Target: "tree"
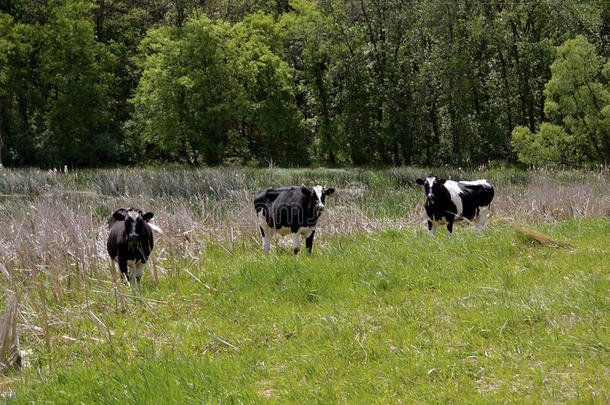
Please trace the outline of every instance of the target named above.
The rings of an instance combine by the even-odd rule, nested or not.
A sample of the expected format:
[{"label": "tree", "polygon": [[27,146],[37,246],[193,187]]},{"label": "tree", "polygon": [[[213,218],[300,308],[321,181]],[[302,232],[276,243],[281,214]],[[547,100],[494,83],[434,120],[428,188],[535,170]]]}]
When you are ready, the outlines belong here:
[{"label": "tree", "polygon": [[340,160],[341,146],[338,140],[334,105],[333,101],[336,88],[332,86],[332,58],[334,45],[331,36],[332,29],[329,17],[322,12],[315,1],[300,0],[291,2],[293,11],[282,16],[278,23],[283,43],[283,56],[293,69],[294,75],[294,90],[296,101],[296,106],[302,116],[303,124],[308,138],[313,144],[310,153],[313,159],[335,164]]},{"label": "tree", "polygon": [[236,115],[232,130],[233,140],[246,140],[249,152],[260,160],[271,160],[283,164],[306,164],[309,160],[308,141],[302,127],[302,118],[296,106],[294,90],[294,71],[284,59],[282,54],[283,50],[281,36],[278,26],[269,15],[258,13],[247,16],[232,27],[230,34],[234,50],[233,59],[229,64],[239,86],[239,96],[235,100]]},{"label": "tree", "polygon": [[[541,134],[540,142],[533,143],[554,152],[544,155],[520,145],[522,159],[541,157],[575,165],[588,160],[608,162],[607,60],[610,7],[597,0],[475,2],[468,0],[237,0],[0,0],[0,77],[0,154],[5,164],[52,165],[68,162],[85,165],[142,161],[136,153],[145,145],[147,158],[203,164],[242,163],[273,161],[283,164],[371,164],[470,165],[497,159],[515,160],[510,134],[516,126],[527,127],[529,133],[518,128],[513,145]],[[557,46],[581,34],[591,45]]]},{"label": "tree", "polygon": [[102,164],[115,157],[115,138],[119,133],[120,124],[114,118],[112,108],[112,91],[114,84],[114,59],[107,47],[95,41],[94,26],[91,16],[92,2],[84,0],[50,1],[45,6],[17,2],[12,5],[13,12],[24,21],[15,20],[9,39],[11,49],[5,70],[6,84],[0,92],[6,101],[2,103],[2,131],[6,146],[4,155],[13,164],[28,164],[57,165],[61,164],[90,165]]},{"label": "tree", "polygon": [[6,90],[9,83],[9,71],[8,64],[10,55],[13,51],[14,45],[11,40],[13,20],[11,16],[0,12],[0,165],[2,165],[2,153],[8,118],[8,109],[7,105],[10,101],[10,93]]},{"label": "tree", "polygon": [[269,159],[282,163],[304,163],[308,161],[307,141],[302,137],[301,121],[294,101],[292,68],[281,58],[282,45],[276,26],[271,17],[257,12],[232,26],[223,22],[214,22],[205,16],[191,20],[181,29],[167,27],[151,31],[142,46],[147,56],[134,102],[136,108],[135,123],[149,145],[155,145],[173,159],[183,158],[195,165],[203,163],[215,165],[228,158],[236,158],[242,161],[252,158]]},{"label": "tree", "polygon": [[566,132],[572,136],[575,148],[585,157],[595,161],[606,163],[610,163],[610,59],[598,56],[595,47],[582,36],[567,41],[558,48],[558,55],[556,61],[551,65],[552,77],[545,87],[545,94],[547,98],[545,104],[545,112],[548,118],[563,126]]},{"label": "tree", "polygon": [[43,38],[43,48],[40,53],[40,72],[46,99],[41,111],[39,125],[41,129],[42,145],[51,157],[47,163],[99,164],[112,158],[115,152],[113,137],[118,134],[118,125],[114,124],[111,107],[113,102],[111,95],[115,82],[113,71],[116,62],[114,56],[106,47],[95,40],[94,25],[90,18],[91,6],[90,2],[74,0],[53,6],[50,11]]},{"label": "tree", "polygon": [[519,152],[519,159],[526,163],[543,164],[580,164],[591,160],[607,164],[610,160],[610,89],[608,84],[610,80],[610,61],[597,55],[595,48],[582,35],[568,41],[558,48],[556,61],[551,65],[552,76],[545,88],[545,114],[554,124],[544,122],[538,132],[527,131],[522,127],[517,127],[513,132],[513,143]]},{"label": "tree", "polygon": [[528,127],[517,126],[512,133],[512,138],[513,144],[518,148],[518,157],[521,162],[528,164],[546,166],[573,164],[575,153],[573,142],[570,136],[559,126],[546,122],[541,125],[539,132],[532,133]]},{"label": "tree", "polygon": [[164,27],[150,31],[141,48],[146,56],[143,66],[143,72],[134,99],[136,127],[147,144],[155,146],[173,160],[184,160],[195,165],[205,162],[215,164],[221,163],[226,137],[226,129],[231,120],[233,94],[236,87],[226,62],[231,56],[230,44],[227,40],[228,25],[222,23],[216,24],[206,17],[189,21],[183,28]]}]

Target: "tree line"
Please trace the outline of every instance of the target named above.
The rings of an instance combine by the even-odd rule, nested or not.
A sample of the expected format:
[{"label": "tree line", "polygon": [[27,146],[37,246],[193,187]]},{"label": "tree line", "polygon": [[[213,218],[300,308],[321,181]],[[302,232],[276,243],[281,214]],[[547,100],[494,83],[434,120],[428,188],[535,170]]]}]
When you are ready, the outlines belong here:
[{"label": "tree line", "polygon": [[610,163],[610,3],[597,0],[203,0],[0,0],[0,156],[4,165],[51,165],[95,166],[163,161],[197,165],[258,164],[304,165],[314,163],[334,165],[473,165],[495,160],[512,161],[518,159],[526,163],[579,165],[593,162]]}]

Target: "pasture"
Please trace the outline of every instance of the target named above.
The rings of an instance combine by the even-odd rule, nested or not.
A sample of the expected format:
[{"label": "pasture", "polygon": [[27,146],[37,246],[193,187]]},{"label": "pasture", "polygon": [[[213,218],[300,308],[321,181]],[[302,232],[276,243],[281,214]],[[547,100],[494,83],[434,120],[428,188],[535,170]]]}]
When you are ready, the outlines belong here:
[{"label": "pasture", "polygon": [[[103,402],[370,402],[571,401],[607,403],[610,399],[609,313],[610,269],[610,178],[607,168],[590,171],[522,171],[500,167],[477,170],[434,169],[438,175],[454,179],[487,178],[497,189],[491,216],[481,236],[475,236],[473,227],[457,226],[451,239],[439,231],[433,240],[426,234],[423,191],[413,183],[429,169],[271,169],[115,169],[77,171],[65,175],[33,170],[0,170],[0,258],[2,305],[18,300],[16,320],[22,353],[21,368],[5,370],[0,379],[0,392],[8,401]],[[262,187],[302,183],[336,188],[318,227],[313,256],[291,254],[290,238],[276,240],[269,256],[262,252],[252,204],[253,192]],[[116,207],[133,205],[155,213],[155,221],[165,232],[155,240],[154,265],[146,269],[140,289],[130,289],[113,279],[105,249],[106,218]]]}]

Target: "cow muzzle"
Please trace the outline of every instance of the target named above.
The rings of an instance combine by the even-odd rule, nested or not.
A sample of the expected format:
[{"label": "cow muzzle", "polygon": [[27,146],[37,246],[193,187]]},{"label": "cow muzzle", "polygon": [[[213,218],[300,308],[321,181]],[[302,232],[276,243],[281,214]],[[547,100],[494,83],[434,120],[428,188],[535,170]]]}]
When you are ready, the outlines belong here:
[{"label": "cow muzzle", "polygon": [[321,215],[321,214],[324,210],[325,209],[325,205],[321,204],[317,204],[319,205],[316,205],[316,211],[318,216]]},{"label": "cow muzzle", "polygon": [[434,203],[435,199],[435,196],[431,194],[428,194],[427,197],[427,201],[430,203]]}]

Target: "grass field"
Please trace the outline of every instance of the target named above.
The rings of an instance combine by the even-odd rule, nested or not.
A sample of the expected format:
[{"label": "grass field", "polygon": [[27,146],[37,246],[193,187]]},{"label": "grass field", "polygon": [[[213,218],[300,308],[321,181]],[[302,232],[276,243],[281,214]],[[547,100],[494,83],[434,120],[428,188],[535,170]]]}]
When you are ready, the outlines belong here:
[{"label": "grass field", "polygon": [[[420,202],[422,192],[409,184],[418,172],[400,168],[382,171],[309,171],[299,180],[298,171],[185,172],[175,184],[158,172],[135,171],[135,179],[163,178],[164,194],[149,187],[140,195],[112,177],[116,170],[39,180],[48,174],[12,172],[1,185],[5,199],[0,206],[0,259],[7,272],[2,280],[3,302],[19,294],[18,326],[24,367],[5,371],[0,380],[2,394],[11,402],[117,403],[204,402],[392,402],[569,401],[607,403],[610,399],[610,264],[610,231],[608,173],[529,173],[502,171],[479,173],[496,184],[497,206],[482,236],[477,237],[472,228],[458,226],[452,239],[440,232],[433,240],[426,235]],[[248,216],[238,216],[247,203],[237,203],[265,182],[266,176],[276,176],[274,184],[296,184],[320,177],[338,189],[311,255],[292,256],[286,240],[273,248],[270,255],[263,254]],[[103,253],[104,216],[130,199],[153,209],[166,234],[159,239],[155,263],[158,281],[150,270],[138,291],[121,285],[118,298]],[[544,233],[551,242],[532,237],[529,228]],[[234,235],[219,228],[227,220]],[[61,231],[65,233],[57,243],[51,236]]]}]

